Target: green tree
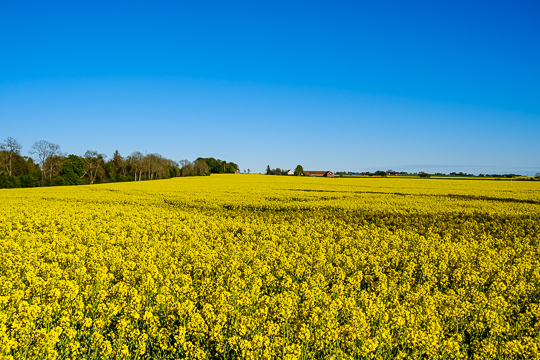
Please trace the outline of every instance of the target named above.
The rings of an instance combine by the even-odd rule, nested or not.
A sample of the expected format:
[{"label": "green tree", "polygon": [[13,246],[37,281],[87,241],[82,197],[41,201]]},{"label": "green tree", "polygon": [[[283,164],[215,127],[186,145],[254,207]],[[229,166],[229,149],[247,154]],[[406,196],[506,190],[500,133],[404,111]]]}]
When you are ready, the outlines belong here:
[{"label": "green tree", "polygon": [[81,179],[84,174],[85,168],[85,164],[83,159],[76,155],[70,154],[64,159],[64,163],[60,172],[61,177],[64,185],[78,185],[83,183]]},{"label": "green tree", "polygon": [[9,176],[1,176],[0,179],[0,188],[17,188],[21,187],[21,183],[19,177],[17,176],[11,176],[7,175]]},{"label": "green tree", "polygon": [[225,165],[223,161],[219,159],[211,158],[213,157],[207,158],[203,158],[199,157],[194,161],[201,160],[202,160],[206,162],[208,166],[211,173],[220,173],[224,172]]},{"label": "green tree", "polygon": [[297,176],[302,176],[304,175],[304,171],[302,166],[301,165],[297,165],[294,171],[294,175]]},{"label": "green tree", "polygon": [[238,171],[239,167],[236,163],[232,162],[228,162],[226,163],[225,172],[228,173],[234,173],[237,169]]},{"label": "green tree", "polygon": [[126,166],[124,158],[121,156],[118,150],[117,149],[113,155],[112,161],[114,164],[115,169],[116,173],[120,173],[125,176],[126,174]]},{"label": "green tree", "polygon": [[194,161],[200,160],[205,161],[210,169],[210,173],[234,173],[239,167],[236,163],[232,162],[228,162],[224,160],[212,158],[213,157],[207,158],[203,158],[199,157]]}]

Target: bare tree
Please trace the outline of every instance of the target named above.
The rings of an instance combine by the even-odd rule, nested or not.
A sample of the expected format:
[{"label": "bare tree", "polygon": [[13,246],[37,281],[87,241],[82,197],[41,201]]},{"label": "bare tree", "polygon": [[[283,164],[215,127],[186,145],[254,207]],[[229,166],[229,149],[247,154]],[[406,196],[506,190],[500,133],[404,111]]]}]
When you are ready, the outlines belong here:
[{"label": "bare tree", "polygon": [[54,155],[49,157],[45,162],[45,164],[44,164],[50,179],[59,174],[60,171],[64,162],[65,156],[59,152],[58,153]]},{"label": "bare tree", "polygon": [[172,164],[174,165],[174,162],[163,157],[159,154],[148,154],[147,157],[151,167],[150,179],[161,179],[165,178],[165,175],[168,174],[169,165]]},{"label": "bare tree", "polygon": [[189,160],[185,159],[184,160],[180,160],[178,163],[181,168],[191,163]]},{"label": "bare tree", "polygon": [[142,176],[143,168],[143,159],[144,157],[142,153],[137,151],[128,156],[128,161],[134,173],[134,181],[137,181],[137,175],[139,176],[138,179],[140,181]]},{"label": "bare tree", "polygon": [[47,170],[53,171],[56,162],[52,161],[47,161],[56,156],[61,156],[60,150],[60,146],[56,144],[49,142],[45,140],[41,140],[34,143],[31,148],[30,154],[36,155],[38,163],[40,167],[42,175],[41,180],[41,186],[43,186]]},{"label": "bare tree", "polygon": [[181,175],[184,176],[192,176],[195,174],[193,162],[192,164],[191,162],[182,167],[181,171]]},{"label": "bare tree", "polygon": [[158,154],[149,154],[144,157],[143,162],[145,168],[146,176],[147,180],[152,180],[157,178],[162,175],[162,156]]},{"label": "bare tree", "polygon": [[183,176],[189,176],[193,175],[193,164],[188,160],[181,160],[179,161],[180,169],[180,175]]},{"label": "bare tree", "polygon": [[13,138],[11,137],[7,137],[4,142],[0,144],[0,150],[6,152],[6,171],[9,176],[12,176],[12,162],[15,155],[19,155],[22,148],[22,145]]},{"label": "bare tree", "polygon": [[98,175],[101,175],[103,171],[104,159],[104,155],[99,153],[94,150],[86,150],[85,154],[83,159],[85,163],[85,172],[81,178],[88,174],[90,180],[90,184],[94,184],[95,181]]},{"label": "bare tree", "polygon": [[150,154],[149,156],[151,161],[152,167],[152,172],[150,177],[151,181],[153,179],[159,179],[163,178],[164,174],[164,158],[159,154]]}]

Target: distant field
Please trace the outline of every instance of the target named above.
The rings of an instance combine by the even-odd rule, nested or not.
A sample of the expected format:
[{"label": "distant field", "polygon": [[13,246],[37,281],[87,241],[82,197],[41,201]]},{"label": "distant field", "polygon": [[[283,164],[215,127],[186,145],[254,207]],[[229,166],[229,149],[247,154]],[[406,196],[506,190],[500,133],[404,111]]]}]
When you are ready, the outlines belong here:
[{"label": "distant field", "polygon": [[[431,175],[428,179],[436,179],[459,180],[487,180],[510,181],[521,181],[525,180],[530,181],[538,181],[539,179],[535,177],[518,176],[513,178],[484,176],[485,177],[473,176],[461,176],[445,175],[441,176],[435,175]],[[336,175],[337,178],[379,178],[390,179],[388,178],[397,179],[421,179],[421,177],[417,175],[408,175],[392,176],[378,177],[374,176],[352,175]]]},{"label": "distant field", "polygon": [[540,358],[540,182],[440,180],[389,178],[383,180],[252,175],[214,175],[155,181],[84,186],[0,190],[0,357],[38,359],[159,358],[222,359],[289,359],[494,358],[527,359]]}]

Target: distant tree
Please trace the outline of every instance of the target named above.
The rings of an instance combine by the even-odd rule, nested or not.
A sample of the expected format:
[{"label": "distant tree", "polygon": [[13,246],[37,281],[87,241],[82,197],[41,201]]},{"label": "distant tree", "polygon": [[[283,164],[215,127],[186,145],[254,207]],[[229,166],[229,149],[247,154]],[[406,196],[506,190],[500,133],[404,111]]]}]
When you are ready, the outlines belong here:
[{"label": "distant tree", "polygon": [[147,180],[160,179],[164,178],[168,172],[168,168],[169,164],[168,160],[164,158],[159,154],[148,154],[143,158],[143,162],[145,170]]},{"label": "distant tree", "polygon": [[539,178],[540,178],[540,172],[538,172],[534,175]]},{"label": "distant tree", "polygon": [[13,160],[16,155],[20,156],[20,152],[23,146],[11,137],[7,137],[4,142],[0,144],[0,151],[5,152],[5,157],[6,159],[5,164],[6,172],[8,176],[13,176],[12,168]]},{"label": "distant tree", "polygon": [[250,173],[250,169],[248,167],[247,171],[249,175]]},{"label": "distant tree", "polygon": [[233,173],[236,171],[235,170],[239,169],[238,165],[232,162],[228,162],[224,160],[216,159],[211,157],[209,158],[204,158],[200,157],[195,160],[202,160],[206,162],[209,167],[210,171],[210,173]]},{"label": "distant tree", "polygon": [[13,159],[12,168],[13,176],[30,175],[35,176],[36,179],[39,179],[40,175],[40,171],[39,167],[33,161],[31,157],[25,157],[16,154]]},{"label": "distant tree", "polygon": [[73,154],[69,154],[64,160],[60,174],[62,182],[58,184],[67,185],[77,185],[82,184],[81,178],[84,174],[85,167],[84,160],[78,156]]},{"label": "distant tree", "polygon": [[0,188],[17,188],[21,187],[20,177],[16,176],[1,176],[0,179]]},{"label": "distant tree", "polygon": [[210,173],[210,169],[207,163],[203,160],[196,160],[193,165],[194,169],[195,175],[200,176],[205,175],[209,175]]},{"label": "distant tree", "polygon": [[430,178],[431,175],[422,171],[421,170],[418,174],[419,177],[424,178]]},{"label": "distant tree", "polygon": [[180,160],[178,163],[180,167],[180,176],[191,176],[193,171],[193,166],[191,162],[189,160],[185,159],[184,160]]},{"label": "distant tree", "polygon": [[90,184],[94,184],[98,176],[103,172],[104,162],[104,155],[100,154],[94,150],[87,150],[84,155],[85,171],[83,175],[89,177]]},{"label": "distant tree", "polygon": [[223,172],[224,165],[223,164],[221,160],[213,158],[200,158],[200,157],[195,160],[202,160],[206,162],[209,167],[211,173],[219,173]]},{"label": "distant tree", "polygon": [[186,162],[184,162],[182,167],[181,168],[181,176],[193,176],[195,175],[194,164],[188,161]]},{"label": "distant tree", "polygon": [[52,171],[54,167],[57,163],[56,161],[48,161],[55,157],[59,157],[61,154],[59,145],[49,142],[45,140],[41,140],[34,143],[31,148],[30,153],[31,154],[36,156],[41,170],[41,186],[43,186],[45,181],[46,173],[50,168],[51,172],[51,178],[52,176]]},{"label": "distant tree", "polygon": [[268,175],[272,174],[272,171],[269,165],[267,165],[266,171],[266,175]]},{"label": "distant tree", "polygon": [[[124,167],[125,169],[125,161],[123,157],[120,154],[118,150],[117,149],[113,155],[112,161],[113,161],[115,166],[117,170],[122,170]],[[125,176],[125,173],[124,174]]]},{"label": "distant tree", "polygon": [[[30,175],[34,176],[39,179],[40,175],[40,171],[39,167],[34,164],[32,159],[28,157],[24,157],[17,153],[11,153],[7,151],[0,151],[0,176],[23,176]],[[22,184],[21,187],[27,187]]]},{"label": "distant tree", "polygon": [[53,183],[53,178],[55,178],[60,175],[60,173],[62,166],[63,165],[65,156],[59,152],[58,153],[58,154],[50,157],[46,160],[45,165],[46,170],[49,177],[48,181],[50,185],[51,184]]},{"label": "distant tree", "polygon": [[116,181],[120,180],[125,179],[127,169],[125,160],[120,154],[117,149],[114,153],[112,158],[105,164],[105,168],[106,176],[112,181]]},{"label": "distant tree", "polygon": [[169,170],[169,176],[172,177],[177,177],[181,176],[180,168],[179,168],[178,164],[171,160],[170,159]]},{"label": "distant tree", "polygon": [[127,160],[130,166],[132,172],[134,176],[134,181],[141,180],[142,176],[143,168],[143,161],[144,155],[140,152],[136,151],[138,152],[133,152],[128,158]]},{"label": "distant tree", "polygon": [[185,166],[186,165],[192,163],[189,160],[185,159],[184,160],[180,160],[178,163],[181,168]]},{"label": "distant tree", "polygon": [[21,187],[36,187],[40,185],[40,181],[38,180],[39,176],[37,177],[32,174],[27,174],[29,175],[20,175],[19,177],[21,185]]},{"label": "distant tree", "polygon": [[239,170],[239,166],[236,163],[232,162],[228,162],[226,163],[225,172],[228,173],[235,173],[236,170]]},{"label": "distant tree", "polygon": [[297,165],[294,171],[294,175],[297,176],[302,176],[304,175],[304,171],[302,166],[301,165]]}]

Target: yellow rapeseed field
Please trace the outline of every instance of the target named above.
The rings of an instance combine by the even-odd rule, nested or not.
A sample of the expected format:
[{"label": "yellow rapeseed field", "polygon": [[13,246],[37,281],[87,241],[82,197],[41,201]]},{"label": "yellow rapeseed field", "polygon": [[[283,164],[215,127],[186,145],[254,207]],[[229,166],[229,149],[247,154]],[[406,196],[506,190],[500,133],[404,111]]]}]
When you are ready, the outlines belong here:
[{"label": "yellow rapeseed field", "polygon": [[283,359],[426,359],[483,358],[540,359],[540,183],[532,182],[404,179],[338,179],[253,175],[213,175],[209,177],[177,178],[168,180],[71,187],[0,190],[0,357],[8,359]]}]

